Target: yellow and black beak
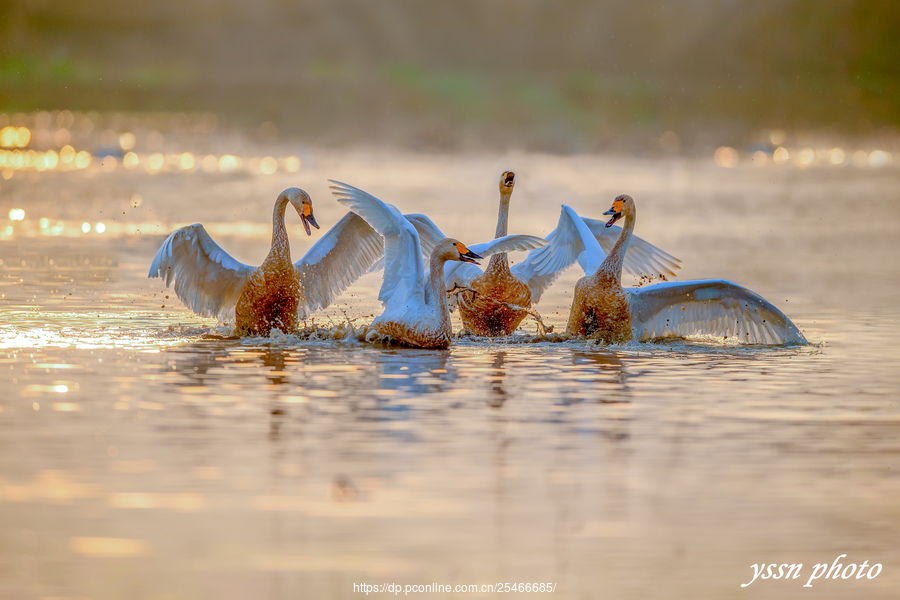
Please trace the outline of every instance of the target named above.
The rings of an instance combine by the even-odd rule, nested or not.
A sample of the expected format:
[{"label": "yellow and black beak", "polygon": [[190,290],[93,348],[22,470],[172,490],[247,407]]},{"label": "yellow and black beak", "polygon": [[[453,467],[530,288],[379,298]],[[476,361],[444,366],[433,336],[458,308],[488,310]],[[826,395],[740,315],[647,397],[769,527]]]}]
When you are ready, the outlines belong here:
[{"label": "yellow and black beak", "polygon": [[459,253],[459,260],[462,262],[472,263],[478,265],[477,259],[482,259],[482,256],[478,255],[467,248],[464,244],[457,242],[455,245],[457,250]]},{"label": "yellow and black beak", "polygon": [[314,227],[318,230],[320,228],[313,214],[311,205],[307,203],[303,203],[303,208],[300,214],[301,220],[307,235],[311,235],[311,230],[310,226]]},{"label": "yellow and black beak", "polygon": [[511,171],[507,171],[503,173],[502,185],[505,187],[510,187],[514,185],[515,181],[515,173]]},{"label": "yellow and black beak", "polygon": [[472,263],[478,265],[477,259],[482,259],[481,256],[471,251],[468,251],[464,254],[460,254],[460,261],[465,262]]},{"label": "yellow and black beak", "polygon": [[612,215],[611,219],[604,225],[608,228],[612,226],[616,221],[622,217],[622,212],[623,202],[616,201],[610,209],[602,214],[607,215]]}]

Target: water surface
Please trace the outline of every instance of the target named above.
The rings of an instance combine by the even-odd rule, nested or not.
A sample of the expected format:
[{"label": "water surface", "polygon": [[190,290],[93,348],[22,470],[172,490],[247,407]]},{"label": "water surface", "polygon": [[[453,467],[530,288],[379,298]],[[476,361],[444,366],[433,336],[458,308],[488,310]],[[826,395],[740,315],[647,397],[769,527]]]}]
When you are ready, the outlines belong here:
[{"label": "water surface", "polygon": [[[564,598],[796,598],[814,565],[847,553],[846,562],[884,564],[878,578],[814,582],[815,598],[893,598],[900,581],[900,467],[900,347],[897,336],[900,272],[900,174],[895,168],[716,167],[711,160],[541,156],[420,156],[392,153],[306,153],[299,173],[84,171],[15,174],[0,187],[1,212],[21,205],[28,214],[0,239],[0,596],[10,599],[355,598],[353,583],[466,584],[553,582]],[[461,338],[446,352],[363,345],[351,334],[378,313],[379,272],[366,277],[314,319],[321,335],[229,340],[215,321],[194,316],[146,270],[162,238],[174,227],[198,221],[237,259],[257,265],[268,250],[271,205],[280,189],[297,184],[312,193],[319,223],[328,228],[344,211],[327,193],[327,177],[360,186],[410,212],[427,212],[446,233],[471,244],[491,238],[496,216],[496,179],[506,167],[518,171],[509,230],[544,235],[554,228],[562,201],[597,218],[617,193],[630,192],[638,203],[637,233],[683,260],[682,278],[724,277],[755,290],[784,310],[813,344],[799,348],[747,347],[710,339],[605,347],[582,341],[532,343],[533,320],[510,340]],[[537,306],[547,323],[563,330],[578,267],[568,270]],[[748,582],[757,563],[803,563],[805,576],[798,580]],[[297,257],[314,242],[289,214],[292,249]],[[496,597],[477,593],[431,597]]]}]

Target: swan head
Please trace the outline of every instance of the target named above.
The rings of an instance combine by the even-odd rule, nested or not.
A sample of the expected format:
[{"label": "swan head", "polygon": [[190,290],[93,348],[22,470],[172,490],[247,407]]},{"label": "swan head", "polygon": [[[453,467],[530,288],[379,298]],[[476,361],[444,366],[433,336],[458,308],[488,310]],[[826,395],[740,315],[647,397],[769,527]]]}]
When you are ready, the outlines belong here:
[{"label": "swan head", "polygon": [[307,192],[298,188],[289,188],[282,192],[281,196],[287,199],[290,204],[296,209],[300,217],[307,235],[311,235],[311,227],[320,228],[313,214],[312,203],[311,199]]},{"label": "swan head", "polygon": [[451,238],[446,238],[433,249],[432,256],[445,261],[457,261],[476,264],[481,264],[476,261],[483,258],[481,256],[471,251],[463,243]]},{"label": "swan head", "polygon": [[501,176],[499,184],[499,190],[501,194],[507,196],[511,194],[513,190],[515,183],[515,173],[512,171],[504,171]]},{"label": "swan head", "polygon": [[610,227],[627,212],[631,213],[634,209],[634,200],[630,195],[622,194],[615,198],[611,208],[603,214],[612,216],[605,226]]}]

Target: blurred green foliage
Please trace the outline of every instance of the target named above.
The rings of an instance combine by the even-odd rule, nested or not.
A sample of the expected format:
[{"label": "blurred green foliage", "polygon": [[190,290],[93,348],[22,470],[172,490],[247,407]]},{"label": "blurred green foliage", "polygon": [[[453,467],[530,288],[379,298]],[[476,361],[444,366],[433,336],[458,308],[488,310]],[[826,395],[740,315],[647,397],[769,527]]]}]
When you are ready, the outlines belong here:
[{"label": "blurred green foliage", "polygon": [[438,146],[515,144],[554,150],[595,149],[671,129],[686,137],[698,130],[736,139],[757,128],[826,129],[854,135],[900,124],[900,3],[895,0],[702,0],[628,2],[624,0],[464,0],[429,4],[414,0],[259,0],[249,3],[238,0],[144,0],[119,4],[102,0],[12,0],[0,6],[0,111],[61,107],[104,110],[212,110],[249,122],[269,120],[288,130],[324,142],[383,141]]}]

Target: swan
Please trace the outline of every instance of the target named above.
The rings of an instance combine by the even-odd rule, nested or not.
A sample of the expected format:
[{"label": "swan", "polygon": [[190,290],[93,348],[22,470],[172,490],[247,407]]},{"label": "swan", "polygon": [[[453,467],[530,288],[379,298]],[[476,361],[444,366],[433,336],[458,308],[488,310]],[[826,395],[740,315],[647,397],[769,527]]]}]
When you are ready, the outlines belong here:
[{"label": "swan", "polygon": [[[462,322],[467,329],[478,335],[487,336],[503,336],[511,334],[528,314],[527,310],[532,304],[532,293],[528,283],[512,273],[506,252],[499,252],[492,255],[486,269],[468,281],[458,280],[454,282],[461,287],[466,287],[476,292],[461,294],[458,300],[458,306]],[[515,185],[515,172],[506,170],[501,176],[499,184],[500,202],[495,238],[505,237],[508,232],[509,202]],[[470,274],[480,271],[476,266],[471,266]]]},{"label": "swan", "polygon": [[[545,245],[531,251],[524,261],[510,267],[506,253],[494,254],[484,272],[477,266],[469,263],[448,263],[445,267],[445,283],[448,289],[456,286],[471,289],[477,293],[461,293],[458,300],[451,300],[451,308],[455,302],[465,327],[474,333],[486,336],[510,335],[529,312],[530,306],[537,304],[545,291],[584,250],[575,221],[583,222],[591,231],[605,252],[611,250],[620,228],[605,229],[602,222],[580,217],[570,208],[563,205],[556,229],[547,236]],[[625,257],[625,269],[646,278],[658,277],[664,279],[674,277],[680,261],[642,239],[635,237]],[[499,179],[500,205],[495,237],[507,236],[510,197],[515,185],[515,172],[505,170]],[[422,237],[441,237],[440,231],[429,231],[429,222],[411,219]]]},{"label": "swan", "polygon": [[[404,216],[399,210],[364,191],[344,183],[331,180],[331,188],[338,201],[367,221],[369,225],[384,238],[384,280],[378,296],[384,307],[384,312],[373,321],[372,328],[377,333],[405,345],[441,349],[449,347],[452,336],[452,331],[447,294],[443,276],[445,263],[453,261],[475,265],[484,256],[498,252],[532,249],[546,242],[534,236],[506,236],[485,244],[470,248],[455,239],[443,237],[432,221],[423,215]],[[426,275],[422,258],[423,250],[430,247],[428,258],[429,271]],[[423,227],[425,244],[421,240],[417,227]]]},{"label": "swan", "polygon": [[592,232],[583,222],[577,229],[585,249],[577,258],[586,275],[577,281],[566,332],[572,336],[594,336],[605,343],[616,343],[701,334],[734,338],[750,344],[807,344],[806,340],[789,318],[773,305],[751,290],[725,280],[708,280],[660,283],[640,288],[622,288],[621,283],[624,256],[631,240],[636,218],[635,204],[631,196],[624,194],[616,197],[607,215],[612,215],[605,227],[610,227],[624,215],[624,227],[610,253],[605,256]]},{"label": "swan", "polygon": [[234,308],[236,335],[267,335],[274,328],[287,332],[296,331],[298,322],[317,309],[326,307],[355,280],[370,270],[382,254],[381,237],[359,216],[348,212],[299,260],[292,265],[284,213],[289,203],[297,210],[307,235],[311,235],[310,225],[318,229],[309,195],[299,188],[289,188],[279,194],[274,205],[272,243],[270,251],[261,266],[255,267],[239,262],[222,249],[199,223],[178,229],[169,235],[159,249],[150,267],[149,277],[163,277],[167,288],[174,279],[175,293],[186,306],[200,316],[225,316]]}]

